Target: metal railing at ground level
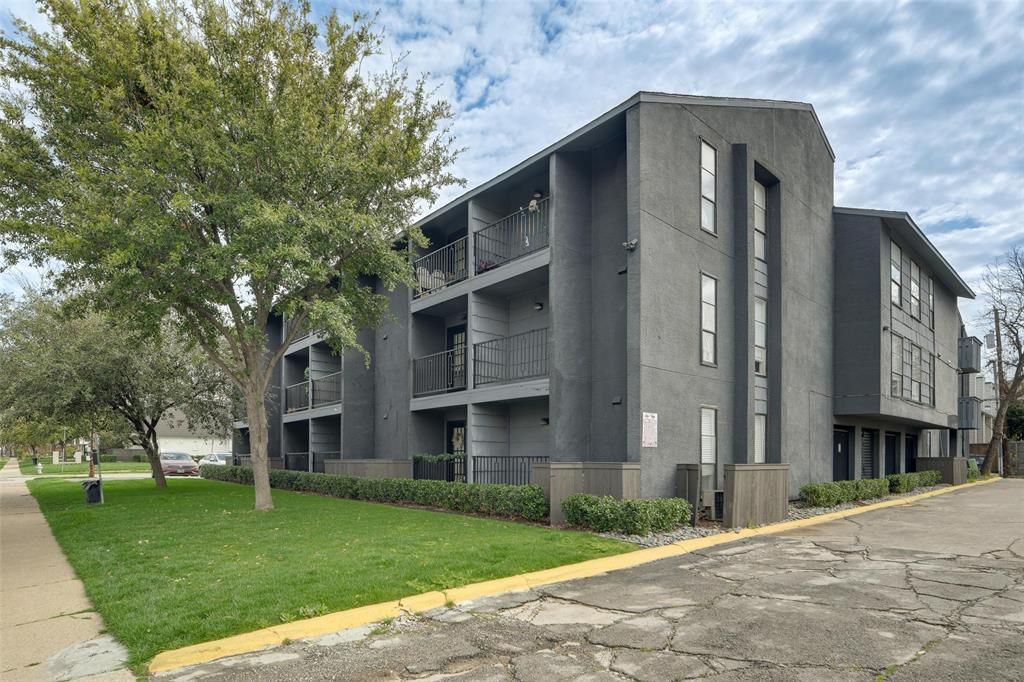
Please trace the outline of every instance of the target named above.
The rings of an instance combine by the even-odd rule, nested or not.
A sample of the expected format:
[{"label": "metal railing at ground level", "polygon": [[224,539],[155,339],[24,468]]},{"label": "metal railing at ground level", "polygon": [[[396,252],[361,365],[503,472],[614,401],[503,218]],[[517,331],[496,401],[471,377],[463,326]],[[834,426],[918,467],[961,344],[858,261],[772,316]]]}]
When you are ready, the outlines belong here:
[{"label": "metal railing at ground level", "polygon": [[305,451],[296,451],[294,452],[287,452],[285,455],[285,469],[297,471],[308,471],[309,461],[309,452]]},{"label": "metal railing at ground level", "polygon": [[340,451],[313,451],[313,472],[325,473],[325,468],[324,461],[331,459],[340,459],[341,455]]},{"label": "metal railing at ground level", "polygon": [[547,456],[473,456],[472,461],[472,483],[488,483],[514,485],[526,485],[530,483],[531,470],[533,463],[549,461]]},{"label": "metal railing at ground level", "polygon": [[413,458],[413,478],[420,480],[437,480],[451,482],[466,482],[466,462],[465,457],[436,461]]}]

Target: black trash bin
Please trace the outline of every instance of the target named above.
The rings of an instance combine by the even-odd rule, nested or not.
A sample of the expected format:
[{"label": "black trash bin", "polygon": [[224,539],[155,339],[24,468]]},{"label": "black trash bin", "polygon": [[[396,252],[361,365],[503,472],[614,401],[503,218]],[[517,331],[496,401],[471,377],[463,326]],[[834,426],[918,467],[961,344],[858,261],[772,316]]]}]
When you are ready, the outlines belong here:
[{"label": "black trash bin", "polygon": [[34,457],[36,456],[32,457],[32,464],[34,468],[37,464],[38,466],[38,457]]},{"label": "black trash bin", "polygon": [[85,492],[87,504],[97,504],[101,503],[101,490],[102,482],[98,479],[88,479],[82,482],[82,486]]}]

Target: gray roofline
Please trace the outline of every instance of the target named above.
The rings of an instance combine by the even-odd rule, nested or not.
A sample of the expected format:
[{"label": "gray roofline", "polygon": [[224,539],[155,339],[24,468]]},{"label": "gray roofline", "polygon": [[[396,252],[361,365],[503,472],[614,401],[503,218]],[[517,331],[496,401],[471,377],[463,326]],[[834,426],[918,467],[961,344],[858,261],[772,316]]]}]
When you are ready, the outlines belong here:
[{"label": "gray roofline", "polygon": [[785,109],[804,111],[811,113],[830,156],[835,161],[835,155],[813,106],[807,103],[777,100],[687,95],[644,91],[639,91],[618,105],[538,152],[505,171],[455,198],[416,221],[414,226],[420,226],[436,218],[461,203],[491,188],[610,120],[620,115],[633,106],[641,102],[760,108]]},{"label": "gray roofline", "polygon": [[944,271],[939,275],[946,275],[946,284],[958,297],[974,299],[976,294],[939,251],[907,212],[899,211],[845,207],[834,207],[832,212],[892,220],[902,224],[909,228],[909,234],[918,240],[918,246],[924,249],[925,254],[931,256],[933,260],[939,264]]}]

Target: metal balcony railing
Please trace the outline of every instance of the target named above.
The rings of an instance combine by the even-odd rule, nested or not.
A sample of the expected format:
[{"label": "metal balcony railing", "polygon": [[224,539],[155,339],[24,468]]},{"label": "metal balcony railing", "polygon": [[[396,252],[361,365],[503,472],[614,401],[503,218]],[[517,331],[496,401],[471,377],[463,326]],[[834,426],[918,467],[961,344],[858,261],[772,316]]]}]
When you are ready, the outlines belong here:
[{"label": "metal balcony railing", "polygon": [[286,412],[309,409],[310,405],[310,382],[307,380],[286,387],[285,392],[285,408]]},{"label": "metal balcony railing", "polygon": [[532,378],[544,377],[548,376],[548,358],[547,327],[474,344],[474,385],[479,386],[494,383],[508,383],[521,381]]},{"label": "metal balcony railing", "polygon": [[413,359],[413,395],[415,397],[466,389],[466,356],[464,346],[419,358]]},{"label": "metal balcony railing", "polygon": [[549,199],[545,198],[538,201],[536,210],[521,209],[475,233],[475,273],[479,274],[495,268],[515,259],[546,247],[549,243]]},{"label": "metal balcony railing", "polygon": [[312,407],[318,407],[324,405],[340,402],[342,399],[342,372],[338,371],[312,380]]},{"label": "metal balcony railing", "polygon": [[958,369],[963,373],[977,373],[981,371],[982,367],[981,353],[982,343],[978,338],[971,336],[958,338]]},{"label": "metal balcony railing", "polygon": [[467,256],[467,238],[463,237],[453,242],[439,248],[415,260],[413,264],[417,285],[415,296],[420,297],[441,289],[468,277]]},{"label": "metal balcony railing", "polygon": [[967,396],[958,398],[958,428],[962,430],[976,430],[982,427],[982,401],[979,397]]}]

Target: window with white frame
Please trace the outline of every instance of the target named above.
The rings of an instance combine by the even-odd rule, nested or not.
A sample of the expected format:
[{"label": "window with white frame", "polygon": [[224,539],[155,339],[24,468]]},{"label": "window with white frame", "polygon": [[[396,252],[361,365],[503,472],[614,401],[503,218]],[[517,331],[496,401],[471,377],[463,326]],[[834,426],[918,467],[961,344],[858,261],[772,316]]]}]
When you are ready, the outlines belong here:
[{"label": "window with white frame", "polygon": [[766,188],[761,183],[754,181],[754,258],[762,262],[766,262],[767,235],[766,230]]},{"label": "window with white frame", "polygon": [[717,409],[712,407],[701,407],[700,411],[701,417],[701,466],[702,486],[704,490],[714,490],[716,481],[717,457]]},{"label": "window with white frame", "polygon": [[762,298],[755,298],[754,358],[754,369],[756,374],[760,376],[767,376],[766,359],[767,308],[767,301]]},{"label": "window with white frame", "polygon": [[765,463],[766,459],[766,442],[767,430],[766,426],[767,414],[754,414],[754,463]]},{"label": "window with white frame", "polygon": [[716,176],[717,154],[716,149],[702,139],[701,144],[700,175],[701,209],[701,228],[713,234],[717,234],[716,217]]},{"label": "window with white frame", "polygon": [[910,310],[911,316],[917,319],[921,319],[920,269],[916,262],[911,261],[911,303]]},{"label": "window with white frame", "polygon": [[891,281],[890,290],[890,299],[892,304],[902,308],[902,250],[895,242],[891,242],[891,254],[890,277]]},{"label": "window with white frame", "polygon": [[717,280],[709,275],[701,273],[701,360],[703,364],[713,365],[717,364]]}]

